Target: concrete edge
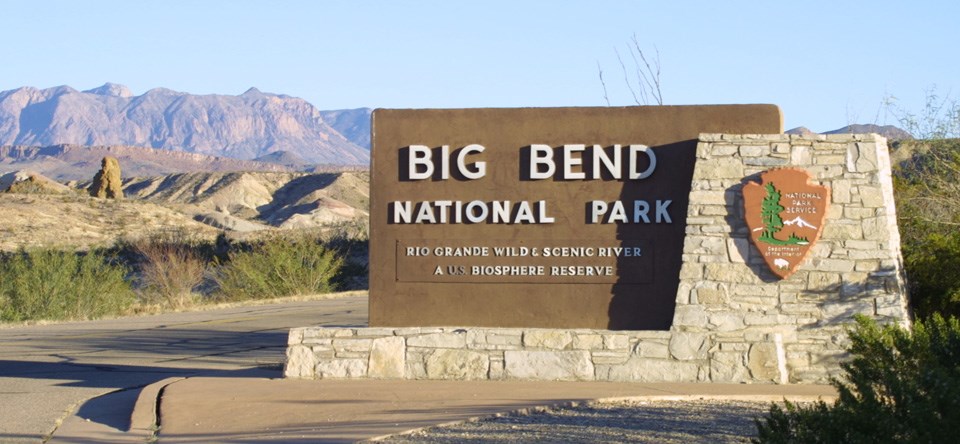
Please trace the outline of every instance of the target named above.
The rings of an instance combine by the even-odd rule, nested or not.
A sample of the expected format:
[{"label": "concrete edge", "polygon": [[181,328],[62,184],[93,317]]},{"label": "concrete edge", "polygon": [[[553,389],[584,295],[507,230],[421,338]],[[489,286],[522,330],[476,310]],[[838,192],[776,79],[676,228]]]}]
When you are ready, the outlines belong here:
[{"label": "concrete edge", "polygon": [[158,408],[162,391],[168,386],[177,382],[187,379],[186,377],[170,377],[145,386],[140,393],[136,401],[130,417],[130,433],[137,433],[152,437],[157,431],[157,425],[159,420],[158,413]]},{"label": "concrete edge", "polygon": [[813,402],[818,401],[831,402],[837,399],[838,395],[810,395],[783,394],[779,395],[647,395],[616,397],[609,397],[586,400],[569,401],[551,404],[538,405],[487,415],[483,415],[421,427],[400,432],[372,437],[363,442],[375,442],[398,436],[413,434],[433,427],[445,427],[514,415],[522,416],[554,409],[570,408],[598,404],[631,401],[696,401],[701,400],[730,401],[780,402],[787,400],[794,402]]}]

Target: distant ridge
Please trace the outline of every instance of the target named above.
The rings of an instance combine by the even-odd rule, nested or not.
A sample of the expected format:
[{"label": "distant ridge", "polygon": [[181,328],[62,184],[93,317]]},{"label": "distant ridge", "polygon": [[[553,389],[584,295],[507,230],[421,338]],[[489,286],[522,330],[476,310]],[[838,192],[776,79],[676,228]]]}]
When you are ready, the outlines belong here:
[{"label": "distant ridge", "polygon": [[[871,124],[853,124],[842,128],[822,133],[823,134],[866,134],[873,133],[884,137],[892,141],[899,140],[909,140],[914,139],[912,135],[906,131],[892,125],[886,125],[882,126]],[[806,135],[814,135],[819,134],[805,127],[801,126],[785,131],[785,134]]]},{"label": "distant ridge", "polygon": [[0,174],[13,171],[26,170],[34,171],[57,181],[78,181],[89,180],[99,169],[101,159],[105,156],[111,156],[119,159],[123,178],[155,176],[177,173],[230,171],[255,171],[278,172],[296,171],[295,169],[273,163],[244,160],[190,153],[129,146],[84,146],[65,144],[44,147],[0,146]]},{"label": "distant ridge", "polygon": [[836,130],[826,132],[823,134],[860,134],[873,133],[878,134],[890,140],[909,140],[914,139],[912,135],[906,131],[892,125],[887,125],[881,126],[873,124],[852,124]]},{"label": "distant ridge", "polygon": [[321,111],[324,121],[354,143],[369,150],[371,144],[370,135],[371,137],[370,118],[373,109],[367,108],[360,108],[358,109],[337,110],[329,111]]},{"label": "distant ridge", "polygon": [[[268,93],[252,88],[240,95],[194,95],[163,88],[152,89],[136,97],[123,85],[108,83],[82,92],[68,86],[41,89],[26,87],[0,92],[0,145],[39,146],[70,144],[93,146],[136,146],[248,160],[280,151],[288,151],[313,164],[369,165],[369,149],[350,140],[369,143],[369,109],[323,112],[301,98]],[[345,137],[332,124],[351,134]],[[365,124],[367,136],[363,136]]]},{"label": "distant ridge", "polygon": [[818,134],[805,127],[801,126],[785,131],[785,134],[802,135],[808,136],[809,135],[813,135]]},{"label": "distant ridge", "polygon": [[292,170],[302,170],[311,167],[312,165],[304,159],[295,153],[288,151],[277,151],[254,159],[255,161],[279,165],[286,167]]}]

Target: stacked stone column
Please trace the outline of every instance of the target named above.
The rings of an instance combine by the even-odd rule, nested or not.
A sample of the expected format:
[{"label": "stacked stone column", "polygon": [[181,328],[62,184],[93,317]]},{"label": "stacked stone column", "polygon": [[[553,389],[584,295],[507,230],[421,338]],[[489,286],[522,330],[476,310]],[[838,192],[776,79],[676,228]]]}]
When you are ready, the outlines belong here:
[{"label": "stacked stone column", "polygon": [[[889,155],[884,138],[874,135],[737,135],[703,134],[700,139],[688,213],[683,265],[672,332],[702,337],[706,344],[711,380],[735,382],[771,380],[777,382],[822,382],[837,374],[846,343],[846,330],[855,314],[901,323],[908,322]],[[798,167],[809,171],[817,183],[831,187],[831,201],[821,238],[793,276],[781,281],[771,272],[749,240],[749,232],[743,218],[742,185],[748,180],[759,181],[759,173],[776,167]]]}]

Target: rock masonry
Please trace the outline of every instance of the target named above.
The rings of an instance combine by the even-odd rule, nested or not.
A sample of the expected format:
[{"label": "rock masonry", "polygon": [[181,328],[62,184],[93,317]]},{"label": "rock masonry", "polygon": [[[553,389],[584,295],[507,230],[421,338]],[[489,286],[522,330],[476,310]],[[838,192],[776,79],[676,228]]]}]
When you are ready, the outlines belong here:
[{"label": "rock masonry", "polygon": [[[684,254],[673,324],[669,331],[629,331],[456,327],[391,328],[295,328],[290,331],[285,376],[293,378],[509,379],[667,382],[765,383],[822,383],[839,374],[847,339],[846,331],[856,313],[886,322],[909,323],[893,195],[890,161],[885,139],[875,135],[747,135],[703,134],[700,138],[688,212]],[[758,181],[760,172],[783,165],[809,170],[819,184],[830,186],[832,197],[822,236],[796,273],[784,280],[776,278],[753,247],[742,214],[741,188],[747,180]]]}]

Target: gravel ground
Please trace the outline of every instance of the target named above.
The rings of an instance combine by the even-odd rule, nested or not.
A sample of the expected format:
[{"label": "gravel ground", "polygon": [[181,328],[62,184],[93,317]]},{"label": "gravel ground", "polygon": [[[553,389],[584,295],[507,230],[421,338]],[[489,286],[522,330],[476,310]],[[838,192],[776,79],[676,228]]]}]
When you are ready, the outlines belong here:
[{"label": "gravel ground", "polygon": [[409,434],[392,436],[382,441],[390,443],[518,443],[522,442],[607,443],[635,442],[640,443],[743,443],[756,436],[754,419],[768,413],[770,402],[701,400],[697,401],[630,401],[602,402],[548,409],[526,414],[514,414],[445,426],[433,427]]}]

